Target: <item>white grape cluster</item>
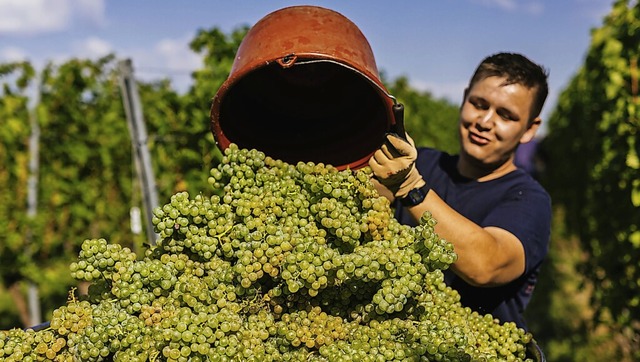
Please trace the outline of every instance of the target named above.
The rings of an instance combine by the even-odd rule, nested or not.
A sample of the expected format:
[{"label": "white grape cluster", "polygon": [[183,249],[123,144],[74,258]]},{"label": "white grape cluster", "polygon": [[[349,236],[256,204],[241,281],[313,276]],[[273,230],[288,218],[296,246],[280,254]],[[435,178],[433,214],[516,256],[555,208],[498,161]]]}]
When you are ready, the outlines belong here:
[{"label": "white grape cluster", "polygon": [[388,201],[377,194],[370,181],[370,170],[340,170],[328,165],[301,162],[294,166],[265,156],[262,152],[229,146],[221,163],[210,171],[211,196],[176,193],[167,204],[154,210],[153,223],[161,239],[139,259],[131,250],[98,238],[84,241],[78,260],[70,265],[73,277],[92,283],[88,297],[72,299],[54,312],[47,330],[15,330],[0,333],[0,360],[10,361],[381,361],[525,361],[531,336],[511,323],[500,324],[489,315],[480,315],[461,305],[458,293],[444,283],[443,271],[457,260],[452,245],[434,233],[435,220],[427,212],[417,227],[402,226],[394,218]]}]

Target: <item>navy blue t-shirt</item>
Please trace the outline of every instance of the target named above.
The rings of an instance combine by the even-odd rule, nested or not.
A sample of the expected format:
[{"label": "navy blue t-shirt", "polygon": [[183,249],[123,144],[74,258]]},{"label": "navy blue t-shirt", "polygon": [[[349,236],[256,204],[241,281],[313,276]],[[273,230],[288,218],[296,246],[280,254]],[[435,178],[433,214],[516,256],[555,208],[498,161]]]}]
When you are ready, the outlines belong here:
[{"label": "navy blue t-shirt", "polygon": [[[482,227],[495,226],[511,232],[522,242],[525,254],[525,271],[521,277],[505,285],[497,287],[473,287],[448,269],[445,273],[445,281],[460,293],[462,304],[482,314],[490,313],[502,322],[513,321],[521,328],[528,329],[522,313],[529,301],[536,282],[540,265],[547,253],[550,235],[551,209],[551,201],[548,194],[537,181],[522,169],[518,169],[499,178],[484,182],[468,179],[459,174],[456,167],[458,157],[428,148],[419,148],[416,167],[429,186],[450,206],[462,215]],[[409,212],[396,202],[396,218],[403,224],[416,225]]]}]

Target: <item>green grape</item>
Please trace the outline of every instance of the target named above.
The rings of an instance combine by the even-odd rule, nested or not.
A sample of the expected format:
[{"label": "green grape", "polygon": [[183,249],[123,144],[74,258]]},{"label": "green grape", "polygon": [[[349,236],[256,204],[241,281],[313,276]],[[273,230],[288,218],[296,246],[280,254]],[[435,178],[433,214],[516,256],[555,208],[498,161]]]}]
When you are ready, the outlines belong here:
[{"label": "green grape", "polygon": [[194,195],[182,191],[172,195],[168,203],[153,210],[153,224],[161,239],[140,257],[128,249],[101,239],[85,239],[77,259],[69,265],[72,277],[91,283],[88,296],[78,296],[72,291],[67,304],[54,310],[48,329],[39,331],[0,331],[0,359],[8,361],[28,360],[91,361],[337,361],[504,360],[527,361],[526,347],[532,336],[511,323],[499,324],[489,315],[481,315],[461,306],[459,294],[445,284],[443,271],[457,260],[452,245],[434,233],[435,219],[426,212],[419,226],[411,228],[395,221],[388,201],[377,194],[370,181],[372,171],[366,167],[358,171],[338,170],[330,165],[301,162],[293,165],[266,156],[259,151],[242,149],[233,144],[224,151],[223,161],[207,174],[210,189]]}]

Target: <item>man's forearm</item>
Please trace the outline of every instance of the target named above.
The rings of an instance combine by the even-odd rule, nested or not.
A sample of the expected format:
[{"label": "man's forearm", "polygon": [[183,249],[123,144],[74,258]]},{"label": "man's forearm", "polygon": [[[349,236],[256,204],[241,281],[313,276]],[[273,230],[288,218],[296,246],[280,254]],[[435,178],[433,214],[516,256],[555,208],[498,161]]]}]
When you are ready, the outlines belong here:
[{"label": "man's forearm", "polygon": [[483,228],[468,219],[457,212],[442,200],[435,191],[431,190],[423,202],[408,209],[412,215],[417,221],[428,210],[437,221],[435,229],[439,236],[452,243],[459,259],[452,266],[453,271],[470,284],[477,286],[493,286],[505,284],[519,277],[524,271],[524,250],[519,240],[512,234],[506,231],[495,227]]}]

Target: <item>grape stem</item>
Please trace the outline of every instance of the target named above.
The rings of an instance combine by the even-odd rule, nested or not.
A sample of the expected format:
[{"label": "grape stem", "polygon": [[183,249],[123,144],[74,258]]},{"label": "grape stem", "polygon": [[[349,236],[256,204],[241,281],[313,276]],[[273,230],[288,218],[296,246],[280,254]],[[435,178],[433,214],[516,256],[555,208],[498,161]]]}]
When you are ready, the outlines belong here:
[{"label": "grape stem", "polygon": [[68,303],[76,303],[77,301],[75,297],[75,292],[77,289],[76,287],[72,287],[69,292],[68,295]]},{"label": "grape stem", "polygon": [[220,234],[216,234],[215,237],[219,237],[218,238],[225,235],[226,233],[232,229],[233,229],[233,227],[237,224],[233,224],[235,225],[232,225],[225,230],[221,233]]}]

